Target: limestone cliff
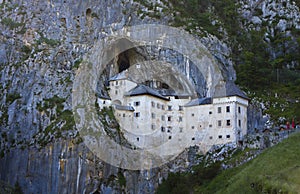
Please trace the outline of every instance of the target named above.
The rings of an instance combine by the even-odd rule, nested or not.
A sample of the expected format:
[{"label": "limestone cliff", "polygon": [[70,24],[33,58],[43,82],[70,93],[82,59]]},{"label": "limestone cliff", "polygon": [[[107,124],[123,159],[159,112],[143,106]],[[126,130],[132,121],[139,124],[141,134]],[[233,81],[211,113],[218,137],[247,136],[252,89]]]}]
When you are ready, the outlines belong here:
[{"label": "limestone cliff", "polygon": [[[93,192],[110,193],[153,193],[161,180],[170,171],[180,171],[189,166],[189,157],[186,151],[174,161],[169,163],[162,167],[146,171],[132,171],[115,168],[101,161],[86,148],[76,129],[71,107],[72,85],[76,71],[87,55],[93,48],[96,41],[126,26],[147,23],[167,24],[171,16],[164,16],[164,12],[157,12],[163,16],[158,18],[148,17],[140,17],[141,10],[145,10],[144,6],[131,0],[86,1],[82,0],[49,0],[45,1],[27,0],[0,0],[0,91],[0,174],[1,184],[14,185],[17,181],[25,193],[89,193]],[[217,61],[225,80],[237,78],[230,57],[230,49],[227,44],[212,35],[201,38],[201,42],[209,49]],[[124,61],[138,60],[156,51],[138,48],[132,53],[125,53]],[[166,52],[162,55],[171,61],[177,60],[178,64],[186,63],[186,59],[176,52]],[[200,74],[195,74],[196,82],[200,87],[205,82]],[[259,19],[251,17],[251,21],[259,24]],[[103,92],[104,85],[100,84],[98,92]],[[104,82],[109,73],[101,78]],[[279,27],[284,28],[284,20]],[[117,71],[120,66],[116,67],[112,71]],[[120,62],[114,63],[121,66]],[[203,90],[198,92],[203,95]]]}]

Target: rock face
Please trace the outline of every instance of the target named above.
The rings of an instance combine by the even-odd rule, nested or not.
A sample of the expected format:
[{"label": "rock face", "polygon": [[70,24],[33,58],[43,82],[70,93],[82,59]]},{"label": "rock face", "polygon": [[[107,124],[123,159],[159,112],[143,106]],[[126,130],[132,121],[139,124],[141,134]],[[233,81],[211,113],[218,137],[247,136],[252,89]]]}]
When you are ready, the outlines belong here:
[{"label": "rock face", "polygon": [[[147,17],[140,20],[138,13],[143,7],[131,0],[86,1],[82,0],[59,1],[11,0],[13,1],[1,0],[0,5],[0,31],[0,133],[0,176],[2,181],[12,185],[18,182],[25,193],[89,193],[97,191],[103,193],[118,193],[122,192],[135,193],[153,193],[162,178],[167,176],[169,171],[181,171],[187,167],[193,155],[186,151],[175,160],[160,168],[144,171],[129,171],[116,168],[99,160],[86,148],[78,134],[71,109],[72,105],[72,86],[76,71],[87,55],[92,49],[97,41],[128,25],[133,25],[147,23],[154,23],[167,24],[167,17],[158,21]],[[214,36],[202,38],[201,42],[209,49],[217,61],[225,80],[235,80],[236,76],[230,57],[230,48]],[[160,56],[166,57],[171,62],[178,59],[178,64],[182,64],[188,60],[175,52],[167,51]],[[206,80],[201,75],[196,73],[196,83],[202,87]],[[284,30],[289,24],[281,20],[277,25]],[[252,18],[253,23],[261,23],[262,18]],[[121,65],[115,62],[117,64],[112,71],[118,71]],[[144,51],[137,51],[141,57],[146,56]],[[104,81],[108,75],[103,75],[102,80]],[[267,10],[268,6],[263,6],[263,10]],[[100,92],[103,88],[104,84],[99,87]],[[203,96],[205,91],[199,91]],[[293,15],[297,12],[288,12]]]}]

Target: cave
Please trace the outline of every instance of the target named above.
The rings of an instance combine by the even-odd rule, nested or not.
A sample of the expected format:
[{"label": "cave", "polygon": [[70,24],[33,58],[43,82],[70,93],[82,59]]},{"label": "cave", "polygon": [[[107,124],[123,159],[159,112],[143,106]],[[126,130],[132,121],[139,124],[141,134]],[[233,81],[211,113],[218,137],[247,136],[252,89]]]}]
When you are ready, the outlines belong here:
[{"label": "cave", "polygon": [[117,60],[118,68],[119,73],[129,68],[130,67],[130,63],[128,57],[127,52],[125,52],[121,53],[118,57],[118,62]]}]

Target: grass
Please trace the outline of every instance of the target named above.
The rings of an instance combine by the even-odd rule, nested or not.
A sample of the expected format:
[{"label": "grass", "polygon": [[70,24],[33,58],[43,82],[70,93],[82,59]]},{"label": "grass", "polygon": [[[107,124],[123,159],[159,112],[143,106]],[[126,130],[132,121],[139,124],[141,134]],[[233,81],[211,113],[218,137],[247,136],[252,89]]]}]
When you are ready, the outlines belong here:
[{"label": "grass", "polygon": [[287,139],[275,146],[266,150],[254,160],[239,167],[223,171],[215,179],[204,185],[196,187],[196,193],[298,193],[300,190],[300,139],[300,133],[291,136]]}]

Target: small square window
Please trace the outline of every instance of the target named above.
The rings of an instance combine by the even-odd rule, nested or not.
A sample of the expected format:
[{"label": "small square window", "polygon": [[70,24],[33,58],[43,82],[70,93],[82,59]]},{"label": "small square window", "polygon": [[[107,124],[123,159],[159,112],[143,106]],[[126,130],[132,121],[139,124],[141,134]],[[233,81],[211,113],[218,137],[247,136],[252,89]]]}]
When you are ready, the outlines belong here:
[{"label": "small square window", "polygon": [[165,132],[165,127],[162,126],[161,128],[161,132]]},{"label": "small square window", "polygon": [[213,139],[212,135],[211,137],[210,135],[209,139]]},{"label": "small square window", "polygon": [[151,126],[152,131],[153,130],[155,130],[155,125],[153,123]]},{"label": "small square window", "polygon": [[209,126],[210,127],[212,127],[211,123]]},{"label": "small square window", "polygon": [[170,116],[168,116],[168,121],[172,121],[172,117]]},{"label": "small square window", "polygon": [[221,139],[222,139],[222,135],[219,135],[218,138]]},{"label": "small square window", "polygon": [[135,103],[134,101],[134,106],[139,106],[140,105],[140,101],[136,101]]},{"label": "small square window", "polygon": [[123,117],[125,117],[125,113],[123,113]]},{"label": "small square window", "polygon": [[183,117],[179,116],[179,122],[182,122],[182,118]]},{"label": "small square window", "polygon": [[179,106],[179,111],[182,111],[183,110],[183,106]]},{"label": "small square window", "polygon": [[115,92],[116,96],[118,93],[117,89]]},{"label": "small square window", "polygon": [[218,120],[218,126],[220,127],[222,125],[222,121],[220,120]]},{"label": "small square window", "polygon": [[212,114],[212,111],[209,111],[209,114]]},{"label": "small square window", "polygon": [[195,139],[195,137],[193,137],[192,140],[193,142]]},{"label": "small square window", "polygon": [[226,123],[227,126],[230,126],[231,125],[231,121],[229,120],[227,120]]},{"label": "small square window", "polygon": [[151,102],[151,106],[154,107],[155,107],[155,103],[153,102]]},{"label": "small square window", "polygon": [[193,126],[190,128],[194,129],[196,127]]},{"label": "small square window", "polygon": [[139,137],[137,137],[137,141],[139,141]]},{"label": "small square window", "polygon": [[165,116],[163,114],[161,117],[162,122],[163,121],[165,121]]},{"label": "small square window", "polygon": [[172,106],[170,104],[168,107],[168,111],[172,111]]},{"label": "small square window", "polygon": [[116,81],[116,85],[118,85],[118,81]]},{"label": "small square window", "polygon": [[140,112],[135,112],[134,115],[134,117],[140,117]]},{"label": "small square window", "polygon": [[221,111],[221,107],[218,107],[218,113],[219,113],[223,112]]},{"label": "small square window", "polygon": [[238,107],[238,113],[241,113],[241,107]]},{"label": "small square window", "polygon": [[169,136],[169,139],[172,139],[172,136]]},{"label": "small square window", "polygon": [[165,110],[165,106],[163,105],[161,106],[162,110]]},{"label": "small square window", "polygon": [[155,113],[151,113],[152,120],[153,119],[155,119]]},{"label": "small square window", "polygon": [[230,111],[230,106],[226,106],[226,112],[229,113]]},{"label": "small square window", "polygon": [[169,126],[167,129],[167,132],[170,133],[172,129],[173,128]]},{"label": "small square window", "polygon": [[226,135],[226,138],[229,139],[230,137],[230,135]]},{"label": "small square window", "polygon": [[181,126],[179,129],[180,134],[181,133],[183,132],[183,128]]},{"label": "small square window", "polygon": [[157,108],[160,109],[161,107],[161,106],[158,102],[157,104]]},{"label": "small square window", "polygon": [[191,116],[194,117],[194,113],[192,113]]},{"label": "small square window", "polygon": [[238,120],[238,124],[240,128],[241,126],[241,120]]}]

